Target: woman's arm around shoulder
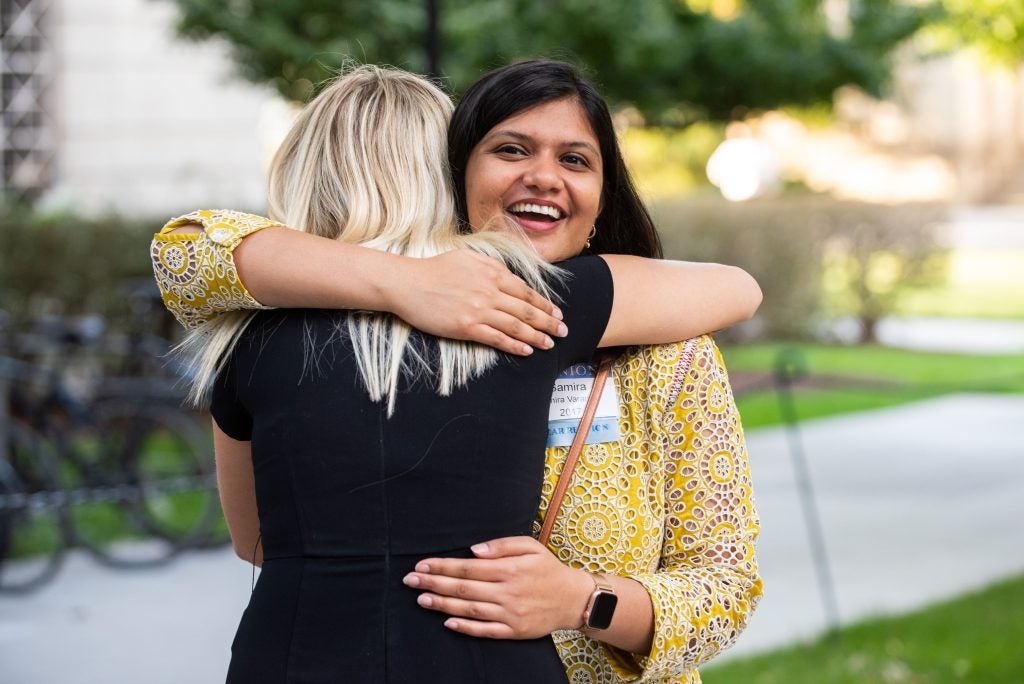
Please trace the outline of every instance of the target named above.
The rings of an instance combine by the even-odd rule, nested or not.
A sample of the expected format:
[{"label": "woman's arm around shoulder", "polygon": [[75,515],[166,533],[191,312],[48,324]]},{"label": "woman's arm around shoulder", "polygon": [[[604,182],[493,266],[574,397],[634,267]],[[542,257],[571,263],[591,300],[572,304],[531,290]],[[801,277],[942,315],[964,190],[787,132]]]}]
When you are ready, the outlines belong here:
[{"label": "woman's arm around shoulder", "polygon": [[600,346],[668,343],[712,332],[752,318],[761,302],[762,294],[756,281],[744,269],[720,264],[659,260],[623,255],[602,255],[611,272],[614,286],[614,297],[610,318]]},{"label": "woman's arm around shoulder", "polygon": [[405,257],[303,233],[258,216],[228,211],[213,212],[199,211],[169,222],[153,239],[152,255],[154,271],[168,308],[185,327],[198,328],[220,313],[233,310],[278,307],[357,309],[391,312],[418,329],[435,335],[478,342],[516,355],[527,355],[535,348],[551,348],[552,338],[566,335],[559,309],[498,262],[470,250],[459,250],[424,259]]}]

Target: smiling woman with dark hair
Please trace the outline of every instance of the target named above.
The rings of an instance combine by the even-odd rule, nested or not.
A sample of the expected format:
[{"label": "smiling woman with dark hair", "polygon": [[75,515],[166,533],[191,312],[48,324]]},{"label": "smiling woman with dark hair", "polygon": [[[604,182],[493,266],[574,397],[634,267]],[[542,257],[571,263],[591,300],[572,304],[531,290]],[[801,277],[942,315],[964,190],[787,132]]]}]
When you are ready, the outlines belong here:
[{"label": "smiling woman with dark hair", "polygon": [[471,224],[466,188],[473,178],[468,166],[474,147],[499,123],[538,106],[560,101],[572,101],[588,123],[599,144],[598,152],[602,161],[601,209],[594,224],[594,233],[586,247],[595,253],[628,254],[658,259],[663,256],[660,238],[649,214],[639,197],[622,156],[607,105],[591,83],[569,64],[550,60],[533,60],[517,63],[491,72],[475,83],[461,98],[451,121],[448,134],[449,158],[456,195],[456,206],[461,218]]},{"label": "smiling woman with dark hair", "polygon": [[[439,611],[449,631],[494,639],[533,639],[550,633],[572,681],[700,681],[695,668],[736,640],[762,592],[753,550],[758,530],[741,427],[720,355],[708,336],[682,342],[627,349],[616,356],[605,411],[600,412],[554,525],[547,548],[525,534],[475,539],[471,554],[425,555],[411,565],[401,581],[418,591],[423,612]],[[472,229],[506,229],[526,237],[545,261],[562,261],[587,250],[653,256],[661,250],[649,216],[637,197],[622,161],[606,106],[591,85],[571,65],[536,60],[512,65],[485,76],[460,102],[449,129],[449,150],[461,220]],[[558,312],[513,276],[461,251],[410,262],[371,250],[290,231],[264,219],[230,213],[197,213],[170,224],[154,243],[155,268],[170,307],[194,320],[216,320],[216,310],[264,305],[384,308],[411,322],[417,317],[443,335],[453,319],[483,321],[498,345],[513,340],[535,342],[538,349],[559,348]],[[748,276],[731,267],[608,258],[616,277],[611,326],[602,344],[628,344],[643,329],[662,342],[719,328],[750,316],[761,296]],[[219,301],[185,296],[158,253],[175,242],[189,245],[213,265],[214,281],[185,285],[229,293]],[[566,383],[546,409],[550,428],[537,523],[542,522],[568,448],[558,435],[557,401],[581,400],[572,384]],[[599,594],[613,594],[619,599],[607,625],[594,625],[587,612]],[[233,256],[255,298],[238,282]],[[567,315],[570,338],[582,319]],[[526,331],[509,321],[517,317],[534,327]],[[508,401],[508,412],[522,410],[521,402]],[[248,559],[252,546],[242,544],[238,553]],[[389,293],[397,281],[405,297]],[[465,299],[460,291],[475,288],[476,295]],[[572,373],[591,374],[584,365]]]}]

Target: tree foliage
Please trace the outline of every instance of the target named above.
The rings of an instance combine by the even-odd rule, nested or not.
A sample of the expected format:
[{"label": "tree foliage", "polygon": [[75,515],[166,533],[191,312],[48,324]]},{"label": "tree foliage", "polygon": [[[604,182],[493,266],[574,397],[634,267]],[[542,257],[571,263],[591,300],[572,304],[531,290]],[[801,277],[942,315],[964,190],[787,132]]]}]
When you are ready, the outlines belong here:
[{"label": "tree foliage", "polygon": [[948,49],[965,46],[976,47],[995,61],[1013,67],[1024,61],[1024,0],[942,0],[943,17],[933,25],[931,33],[941,48]]},{"label": "tree foliage", "polygon": [[[831,27],[822,0],[640,0],[634,3],[599,0],[440,0],[442,73],[456,93],[490,69],[515,59],[544,56],[568,59],[586,67],[612,102],[633,105],[654,122],[683,124],[702,119],[726,119],[744,109],[829,101],[836,86],[853,83],[876,95],[886,84],[892,50],[926,21],[928,12],[896,0],[857,0],[843,29]],[[180,9],[179,33],[195,39],[226,38],[243,75],[256,82],[270,82],[286,99],[305,100],[347,60],[391,64],[419,72],[426,71],[426,1],[419,0],[174,0]]]}]

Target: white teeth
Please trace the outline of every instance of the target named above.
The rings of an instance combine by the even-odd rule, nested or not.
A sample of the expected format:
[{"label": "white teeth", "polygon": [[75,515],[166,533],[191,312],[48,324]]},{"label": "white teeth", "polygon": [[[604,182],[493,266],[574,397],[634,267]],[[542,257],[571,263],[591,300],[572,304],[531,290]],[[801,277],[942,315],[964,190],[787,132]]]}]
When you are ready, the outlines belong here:
[{"label": "white teeth", "polygon": [[509,207],[508,211],[515,213],[519,213],[526,212],[540,214],[549,216],[556,220],[562,219],[562,212],[557,208],[552,206],[535,204],[532,203],[520,202]]}]

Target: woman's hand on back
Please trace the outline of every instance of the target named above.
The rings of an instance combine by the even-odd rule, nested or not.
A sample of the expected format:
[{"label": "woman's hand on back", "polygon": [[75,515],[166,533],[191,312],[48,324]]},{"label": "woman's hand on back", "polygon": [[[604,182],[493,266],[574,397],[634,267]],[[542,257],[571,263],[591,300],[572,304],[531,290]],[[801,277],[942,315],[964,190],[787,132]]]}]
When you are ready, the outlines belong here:
[{"label": "woman's hand on back", "polygon": [[527,639],[545,636],[558,629],[572,629],[579,626],[587,600],[593,588],[593,582],[585,572],[563,565],[542,545],[531,537],[505,537],[472,547],[476,558],[429,558],[418,563],[415,570],[404,578],[405,585],[424,591],[417,600],[422,607],[451,615],[444,625],[450,629],[470,636],[506,639]]}]

